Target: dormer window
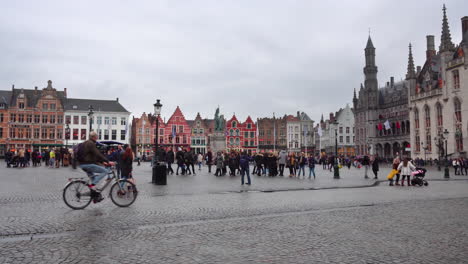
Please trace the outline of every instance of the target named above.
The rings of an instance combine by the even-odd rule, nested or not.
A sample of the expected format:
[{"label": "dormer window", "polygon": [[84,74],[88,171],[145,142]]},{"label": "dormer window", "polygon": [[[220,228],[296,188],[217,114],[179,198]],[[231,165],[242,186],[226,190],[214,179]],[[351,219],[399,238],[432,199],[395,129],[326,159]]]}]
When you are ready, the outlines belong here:
[{"label": "dormer window", "polygon": [[5,109],[6,108],[6,104],[4,103],[0,103],[0,109]]},{"label": "dormer window", "polygon": [[77,105],[73,105],[72,108],[75,110],[78,108]]}]

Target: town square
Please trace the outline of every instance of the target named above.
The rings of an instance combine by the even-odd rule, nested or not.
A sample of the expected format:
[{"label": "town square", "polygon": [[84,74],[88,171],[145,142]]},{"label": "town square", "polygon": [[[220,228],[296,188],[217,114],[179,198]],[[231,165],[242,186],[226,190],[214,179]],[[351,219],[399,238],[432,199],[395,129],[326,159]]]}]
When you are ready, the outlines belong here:
[{"label": "town square", "polygon": [[243,2],[185,1],[138,1],[130,3],[107,1],[99,3],[65,3],[49,0],[41,4],[26,0],[0,4],[6,12],[0,27],[4,39],[0,78],[0,263],[468,263],[468,155],[468,4],[462,1],[427,1],[426,6],[402,1],[350,1],[341,3],[261,1]]}]

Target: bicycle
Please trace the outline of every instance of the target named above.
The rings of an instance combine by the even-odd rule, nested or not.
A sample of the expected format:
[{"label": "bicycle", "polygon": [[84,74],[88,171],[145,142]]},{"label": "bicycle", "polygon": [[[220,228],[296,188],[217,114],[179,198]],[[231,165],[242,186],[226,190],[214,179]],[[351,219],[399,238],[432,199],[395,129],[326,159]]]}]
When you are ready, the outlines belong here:
[{"label": "bicycle", "polygon": [[[90,184],[93,173],[83,169],[88,175],[88,177],[69,178],[69,183],[67,183],[63,190],[63,199],[66,205],[74,210],[78,210],[86,208],[94,198],[91,194]],[[114,171],[114,167],[110,167],[110,171],[107,176],[107,179],[102,180],[106,182],[101,188],[97,190],[99,194],[102,194],[105,189],[109,186],[111,182],[115,182],[111,186],[109,193],[110,198],[114,204],[120,207],[127,207],[134,203],[138,194],[135,184],[126,179],[122,179],[117,176]]]}]

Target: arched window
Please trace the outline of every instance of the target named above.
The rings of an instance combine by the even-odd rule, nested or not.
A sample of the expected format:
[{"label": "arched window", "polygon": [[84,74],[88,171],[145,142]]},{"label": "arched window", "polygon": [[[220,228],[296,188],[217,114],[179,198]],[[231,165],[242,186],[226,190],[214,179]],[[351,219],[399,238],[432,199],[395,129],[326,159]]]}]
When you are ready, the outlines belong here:
[{"label": "arched window", "polygon": [[230,136],[234,136],[234,130],[232,129],[230,129],[229,134]]},{"label": "arched window", "polygon": [[410,121],[408,121],[410,120],[406,121],[406,133],[409,134],[410,132]]},{"label": "arched window", "polygon": [[236,138],[236,145],[240,145],[240,139],[238,138]]},{"label": "arched window", "polygon": [[240,136],[240,132],[239,129],[236,129],[236,136]]},{"label": "arched window", "polygon": [[425,126],[426,128],[430,128],[431,126],[430,114],[430,110],[428,106],[426,105],[424,109],[425,117]]},{"label": "arched window", "polygon": [[237,122],[235,121],[232,122],[232,127],[235,127],[233,128],[237,127]]},{"label": "arched window", "polygon": [[443,126],[443,122],[442,105],[439,103],[437,103],[436,106],[437,123],[438,128]]},{"label": "arched window", "polygon": [[419,127],[419,112],[417,108],[414,109],[414,114],[415,128],[418,129]]},{"label": "arched window", "polygon": [[230,137],[229,142],[231,145],[234,143],[234,139],[232,138],[231,139]]},{"label": "arched window", "polygon": [[403,122],[405,121],[401,122],[401,133],[404,134],[405,134],[406,130],[405,131],[406,125],[405,127],[405,122]]}]

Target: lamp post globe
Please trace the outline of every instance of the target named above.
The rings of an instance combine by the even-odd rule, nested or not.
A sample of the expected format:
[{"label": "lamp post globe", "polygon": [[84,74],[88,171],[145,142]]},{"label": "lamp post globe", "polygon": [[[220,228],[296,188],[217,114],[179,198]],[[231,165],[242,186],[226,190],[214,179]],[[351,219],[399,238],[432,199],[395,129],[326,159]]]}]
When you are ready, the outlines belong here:
[{"label": "lamp post globe", "polygon": [[448,154],[447,145],[449,132],[446,128],[443,133],[444,134],[445,146],[445,165],[444,174],[444,178],[450,178],[449,169],[448,158]]}]

